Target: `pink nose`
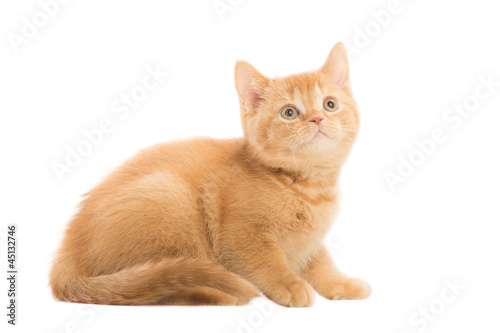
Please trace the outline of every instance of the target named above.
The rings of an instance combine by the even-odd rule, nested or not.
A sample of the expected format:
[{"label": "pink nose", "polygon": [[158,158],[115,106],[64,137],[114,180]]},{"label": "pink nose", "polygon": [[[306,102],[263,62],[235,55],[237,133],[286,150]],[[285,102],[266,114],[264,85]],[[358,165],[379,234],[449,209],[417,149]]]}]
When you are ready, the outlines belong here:
[{"label": "pink nose", "polygon": [[311,122],[315,122],[319,127],[320,122],[325,118],[321,115],[314,115],[316,116],[312,116],[309,121]]}]

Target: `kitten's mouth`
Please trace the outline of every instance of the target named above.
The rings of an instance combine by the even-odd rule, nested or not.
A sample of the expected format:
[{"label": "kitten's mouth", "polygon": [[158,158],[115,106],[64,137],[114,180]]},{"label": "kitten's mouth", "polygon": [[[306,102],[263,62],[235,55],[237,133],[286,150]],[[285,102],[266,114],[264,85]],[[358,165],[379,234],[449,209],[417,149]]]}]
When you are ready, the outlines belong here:
[{"label": "kitten's mouth", "polygon": [[328,137],[329,139],[329,136],[324,132],[320,129],[318,129],[318,131],[316,133],[312,138],[312,140],[319,138],[325,136],[323,137]]}]

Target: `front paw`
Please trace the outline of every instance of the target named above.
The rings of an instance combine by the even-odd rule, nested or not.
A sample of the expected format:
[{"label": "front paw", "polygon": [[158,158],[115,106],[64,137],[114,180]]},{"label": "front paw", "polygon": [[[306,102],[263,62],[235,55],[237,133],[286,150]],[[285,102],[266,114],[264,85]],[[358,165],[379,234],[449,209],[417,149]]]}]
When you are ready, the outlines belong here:
[{"label": "front paw", "polygon": [[371,292],[371,288],[369,284],[363,280],[356,278],[347,278],[341,281],[333,283],[328,289],[323,296],[328,299],[333,300],[365,299],[370,296]]},{"label": "front paw", "polygon": [[278,285],[273,288],[269,292],[265,294],[269,299],[280,305],[290,307],[307,307],[312,306],[315,297],[315,293],[311,286],[306,282],[302,280],[297,279],[284,283]]}]

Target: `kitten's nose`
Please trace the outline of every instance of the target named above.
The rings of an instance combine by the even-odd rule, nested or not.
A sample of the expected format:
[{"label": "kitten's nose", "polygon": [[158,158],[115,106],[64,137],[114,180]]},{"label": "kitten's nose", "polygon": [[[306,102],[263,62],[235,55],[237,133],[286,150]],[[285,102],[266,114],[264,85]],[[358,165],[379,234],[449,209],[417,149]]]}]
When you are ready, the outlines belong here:
[{"label": "kitten's nose", "polygon": [[315,122],[319,127],[320,122],[325,118],[321,115],[314,115],[316,116],[312,116],[309,121],[311,122]]}]

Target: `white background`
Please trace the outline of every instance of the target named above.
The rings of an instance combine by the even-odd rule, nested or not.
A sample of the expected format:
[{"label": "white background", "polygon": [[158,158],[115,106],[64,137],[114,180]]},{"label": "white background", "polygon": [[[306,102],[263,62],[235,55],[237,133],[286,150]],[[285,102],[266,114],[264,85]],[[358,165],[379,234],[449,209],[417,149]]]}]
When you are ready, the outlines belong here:
[{"label": "white background", "polygon": [[[211,0],[185,1],[119,1],[75,0],[61,6],[48,23],[16,49],[9,39],[14,35],[22,36],[25,16],[30,22],[42,9],[37,1],[2,1],[0,8],[0,95],[1,267],[6,270],[6,225],[18,223],[19,267],[18,327],[6,325],[7,284],[1,278],[1,326],[11,332],[310,332],[446,332],[497,331],[500,294],[498,260],[499,189],[500,85],[481,101],[474,97],[476,88],[485,93],[480,77],[500,82],[500,22],[494,0],[457,1],[402,0],[382,27],[372,14],[392,8],[389,0],[365,1],[307,1],[221,0],[232,8],[220,17]],[[115,167],[139,150],[159,142],[194,136],[230,137],[241,136],[237,98],[233,84],[233,70],[236,59],[246,59],[271,78],[319,68],[332,46],[342,40],[351,47],[352,85],[361,110],[362,126],[359,139],[341,178],[343,194],[342,212],[327,241],[341,270],[369,281],[374,294],[365,301],[328,301],[319,297],[311,309],[291,309],[279,307],[262,298],[242,307],[94,307],[55,302],[50,295],[47,278],[52,256],[81,197]],[[113,131],[59,181],[51,164],[65,161],[68,146],[74,148],[85,138],[81,131],[95,129],[105,117],[114,122]],[[112,109],[113,102],[142,83],[148,66],[168,71],[169,76],[122,120]],[[411,157],[422,163],[392,189],[385,178],[387,172],[397,173],[401,158]],[[428,140],[437,128],[445,132],[446,138],[423,158],[414,140]],[[473,107],[466,119],[445,120],[449,109],[466,101]],[[446,286],[450,281],[466,287],[454,295]],[[431,318],[425,319],[417,312],[430,307]],[[363,38],[361,31],[368,30],[370,36]]]}]

